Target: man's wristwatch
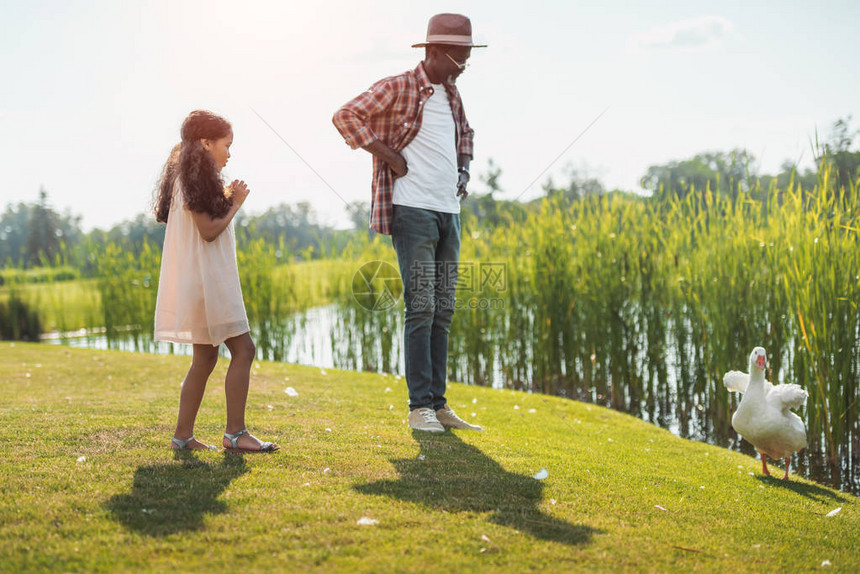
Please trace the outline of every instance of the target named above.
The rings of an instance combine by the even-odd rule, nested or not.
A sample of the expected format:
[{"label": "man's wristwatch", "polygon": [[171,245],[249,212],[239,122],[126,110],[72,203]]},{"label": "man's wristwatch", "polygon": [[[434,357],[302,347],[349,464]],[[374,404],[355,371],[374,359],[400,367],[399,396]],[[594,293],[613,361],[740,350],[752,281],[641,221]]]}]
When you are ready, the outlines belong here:
[{"label": "man's wristwatch", "polygon": [[464,167],[460,166],[462,167],[458,167],[458,173],[463,174],[470,178],[470,174],[468,169]]}]

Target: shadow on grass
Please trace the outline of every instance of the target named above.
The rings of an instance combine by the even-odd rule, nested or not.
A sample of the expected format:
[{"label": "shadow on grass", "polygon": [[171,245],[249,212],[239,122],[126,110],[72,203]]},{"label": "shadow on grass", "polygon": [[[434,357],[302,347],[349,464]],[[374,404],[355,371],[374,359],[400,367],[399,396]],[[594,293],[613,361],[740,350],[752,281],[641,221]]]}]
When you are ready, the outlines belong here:
[{"label": "shadow on grass", "polygon": [[177,452],[174,459],[179,462],[141,466],[135,472],[132,490],[129,494],[115,495],[105,504],[116,520],[129,529],[145,535],[160,537],[182,532],[199,530],[203,527],[205,515],[225,513],[227,509],[226,503],[217,499],[231,482],[248,471],[242,454],[225,453],[220,465],[202,461],[190,452]]},{"label": "shadow on grass", "polygon": [[490,519],[494,523],[510,527],[540,539],[574,545],[588,543],[593,535],[599,531],[585,525],[576,525],[542,513],[539,507],[542,500],[543,483],[529,476],[508,472],[495,461],[473,446],[465,444],[451,431],[439,436],[413,430],[413,434],[425,459],[394,459],[392,463],[401,476],[396,480],[384,480],[354,487],[359,493],[386,496],[422,505],[429,508],[451,513],[460,512],[492,512]]},{"label": "shadow on grass", "polygon": [[818,485],[812,484],[802,483],[795,480],[784,480],[779,476],[768,476],[760,474],[756,474],[755,478],[760,482],[768,486],[783,488],[789,490],[818,502],[846,502],[847,499],[833,491]]}]

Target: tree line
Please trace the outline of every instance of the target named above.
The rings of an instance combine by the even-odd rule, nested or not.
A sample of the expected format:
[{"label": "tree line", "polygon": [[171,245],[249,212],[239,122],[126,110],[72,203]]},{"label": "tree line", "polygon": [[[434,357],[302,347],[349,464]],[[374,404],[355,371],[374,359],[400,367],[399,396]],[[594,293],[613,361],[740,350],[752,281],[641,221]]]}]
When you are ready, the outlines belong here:
[{"label": "tree line", "polygon": [[[145,244],[161,247],[166,227],[156,222],[152,215],[141,213],[106,230],[97,228],[85,233],[81,227],[82,217],[68,212],[60,213],[50,205],[48,191],[41,189],[38,202],[9,204],[0,215],[0,268],[6,267],[35,268],[62,265],[70,266],[85,272],[90,266],[89,256],[110,243],[138,254]],[[239,212],[235,219],[237,238],[262,238],[275,244],[283,244],[295,258],[310,258],[324,255],[323,245],[329,248],[342,243],[345,232],[320,224],[314,211],[309,203],[304,202],[294,205],[281,204],[256,215]]]},{"label": "tree line", "polygon": [[[706,190],[733,195],[764,193],[772,186],[782,189],[798,184],[803,189],[814,189],[825,162],[833,171],[837,189],[855,184],[860,176],[860,151],[852,151],[854,141],[860,131],[852,131],[849,116],[836,121],[826,142],[812,141],[816,169],[807,168],[801,172],[792,161],[785,161],[777,174],[761,174],[753,153],[744,149],[700,153],[690,158],[649,167],[641,179],[642,187],[650,192],[650,201],[673,196],[681,197]],[[81,227],[81,216],[69,212],[59,213],[50,204],[47,190],[40,189],[38,202],[9,204],[0,215],[0,267],[33,268],[63,264],[85,271],[91,263],[90,255],[109,243],[138,254],[145,243],[161,246],[166,228],[148,214],[140,214],[107,230],[95,229],[85,234]],[[286,247],[294,258],[310,259],[337,252],[356,234],[374,234],[367,229],[370,207],[369,202],[357,201],[345,206],[354,229],[342,231],[320,223],[310,203],[281,204],[258,214],[239,213],[235,219],[237,238],[260,238]],[[464,226],[472,222],[492,226],[511,221],[522,221],[535,209],[541,198],[528,202],[499,199],[504,190],[501,183],[502,170],[490,159],[488,171],[479,178],[485,190],[471,195],[467,207],[463,212]],[[544,196],[572,201],[594,194],[627,193],[619,190],[607,190],[598,179],[573,171],[566,185],[558,186],[550,179],[543,187]]]}]

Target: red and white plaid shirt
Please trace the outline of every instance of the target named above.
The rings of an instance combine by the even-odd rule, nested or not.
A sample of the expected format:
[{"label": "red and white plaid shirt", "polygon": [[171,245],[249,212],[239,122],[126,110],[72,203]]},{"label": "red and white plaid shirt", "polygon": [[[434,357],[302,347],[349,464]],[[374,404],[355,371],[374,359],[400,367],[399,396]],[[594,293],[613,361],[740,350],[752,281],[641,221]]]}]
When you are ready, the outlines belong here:
[{"label": "red and white plaid shirt", "polygon": [[[399,153],[416,137],[421,127],[423,105],[434,91],[422,61],[414,70],[380,80],[363,93],[344,105],[334,114],[333,123],[352,150],[365,146],[378,139]],[[386,163],[374,156],[373,161],[372,203],[370,227],[381,234],[390,234],[393,211],[392,197],[394,184],[394,173]],[[457,139],[456,143],[458,154],[472,157],[474,131],[469,127],[459,93],[455,86],[445,84],[454,120]]]}]

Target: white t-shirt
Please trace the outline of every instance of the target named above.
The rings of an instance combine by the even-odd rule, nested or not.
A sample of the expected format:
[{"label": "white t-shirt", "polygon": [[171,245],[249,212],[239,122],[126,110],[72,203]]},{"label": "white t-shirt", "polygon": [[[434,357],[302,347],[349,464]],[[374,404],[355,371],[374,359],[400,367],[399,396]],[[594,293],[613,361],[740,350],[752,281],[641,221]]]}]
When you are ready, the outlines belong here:
[{"label": "white t-shirt", "polygon": [[408,174],[394,181],[393,204],[426,209],[446,213],[460,213],[460,204],[456,195],[458,179],[455,124],[448,97],[443,85],[433,84],[434,92],[424,103],[422,125],[417,135],[401,152],[407,164]]}]

